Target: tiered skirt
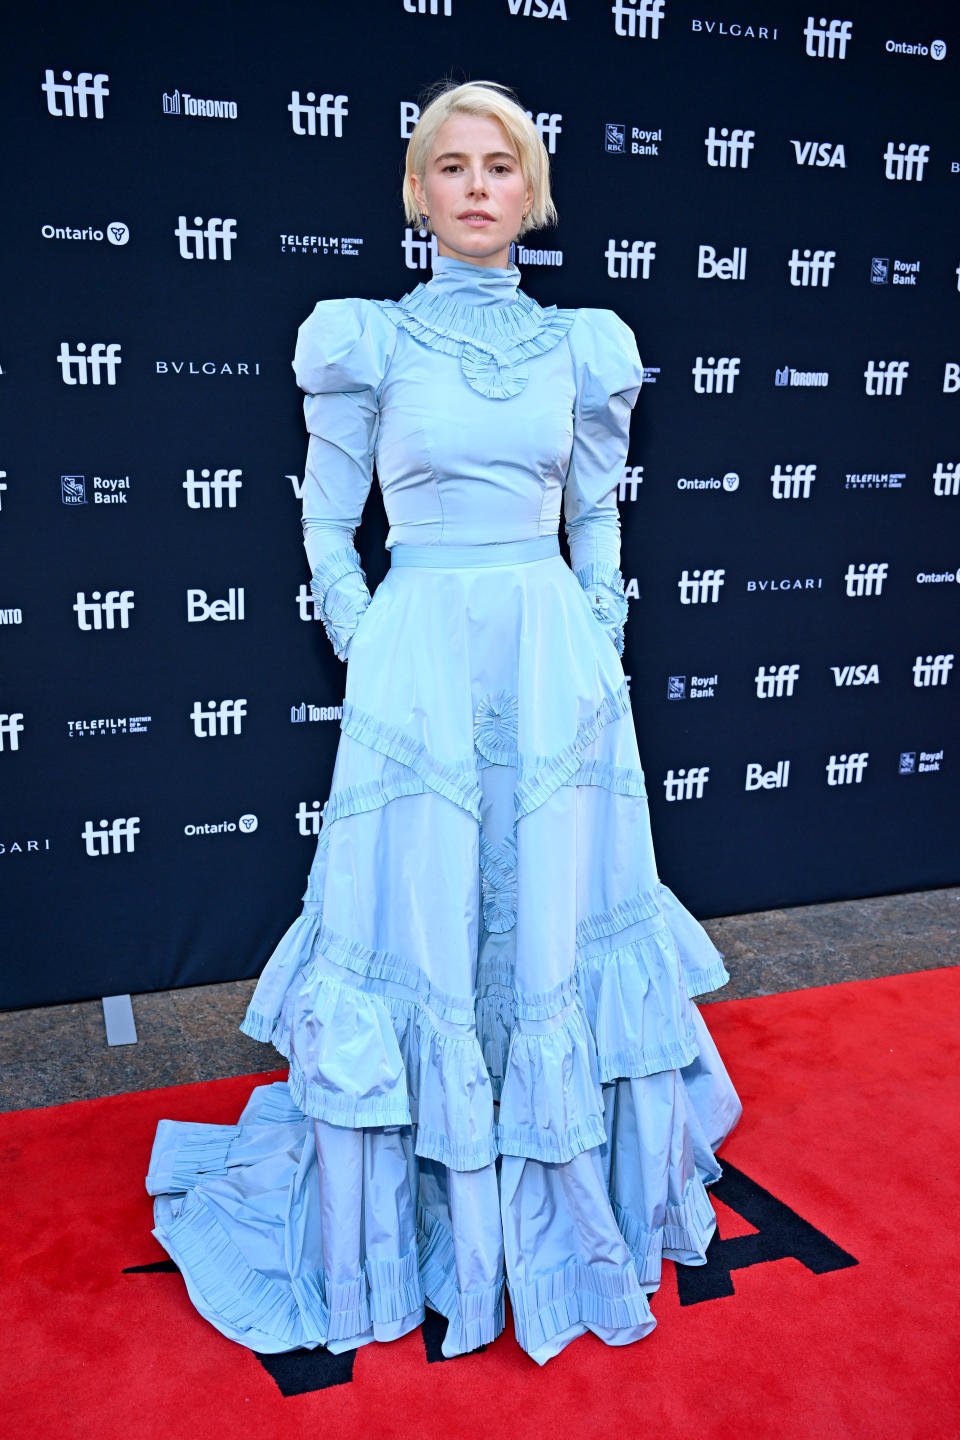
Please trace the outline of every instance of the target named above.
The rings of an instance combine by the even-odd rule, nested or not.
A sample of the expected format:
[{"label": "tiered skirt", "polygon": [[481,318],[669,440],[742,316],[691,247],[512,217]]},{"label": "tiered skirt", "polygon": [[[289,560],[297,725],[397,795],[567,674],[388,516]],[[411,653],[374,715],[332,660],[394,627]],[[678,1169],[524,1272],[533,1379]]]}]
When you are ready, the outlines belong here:
[{"label": "tiered skirt", "polygon": [[236,1127],[160,1122],[147,1183],[155,1198],[155,1235],[181,1269],[195,1307],[227,1337],[265,1353],[323,1344],[336,1351],[398,1336],[422,1322],[425,1303],[448,1319],[444,1355],[462,1354],[494,1339],[504,1325],[507,1288],[518,1343],[540,1364],[588,1328],[613,1345],[631,1342],[654,1327],[646,1296],[659,1285],[662,1257],[701,1265],[716,1221],[705,1188],[721,1174],[713,1153],[740,1116],[739,1101],[692,998],[729,978],[708,936],[657,877],[628,685],[616,650],[552,537],[497,545],[399,547],[352,639],[337,756],[303,908],[266,965],[241,1028],[289,1059],[288,1081],[256,1088]]}]

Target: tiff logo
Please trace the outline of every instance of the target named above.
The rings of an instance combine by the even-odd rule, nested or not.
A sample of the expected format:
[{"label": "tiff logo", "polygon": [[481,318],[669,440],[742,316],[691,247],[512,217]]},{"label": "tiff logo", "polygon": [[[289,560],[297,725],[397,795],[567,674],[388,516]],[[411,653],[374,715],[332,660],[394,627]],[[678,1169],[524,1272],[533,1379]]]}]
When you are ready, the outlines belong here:
[{"label": "tiff logo", "polygon": [[607,276],[613,279],[649,279],[650,269],[656,253],[656,242],[648,240],[621,241],[619,245],[611,238],[604,253],[607,261]]},{"label": "tiff logo", "polygon": [[404,11],[411,14],[427,14],[435,16],[442,15],[449,18],[452,14],[452,0],[403,0]]},{"label": "tiff logo", "polygon": [[621,502],[637,500],[639,486],[643,484],[644,476],[644,465],[631,466],[627,465],[623,470],[618,488],[618,499]]},{"label": "tiff logo", "polygon": [[299,616],[300,620],[306,622],[323,619],[320,608],[310,589],[308,584],[305,582],[300,585],[296,598]]},{"label": "tiff logo", "polygon": [[526,112],[533,121],[539,136],[549,154],[556,154],[556,138],[562,131],[562,113],[538,112],[535,118],[531,112]]},{"label": "tiff logo", "polygon": [[319,836],[322,813],[319,801],[313,801],[309,810],[305,801],[301,801],[296,812],[296,817],[298,825],[298,832],[302,837]]},{"label": "tiff logo", "polygon": [[115,818],[111,823],[105,819],[100,820],[99,825],[96,829],[92,820],[86,820],[81,836],[84,842],[86,854],[91,857],[122,853],[124,849],[128,854],[135,850],[135,836],[140,833],[140,817]]},{"label": "tiff logo", "polygon": [[937,463],[936,469],[933,473],[934,489],[934,495],[941,497],[954,497],[960,494],[960,462],[941,462]]},{"label": "tiff logo", "polygon": [[[48,113],[59,118],[89,118],[88,100],[93,100],[93,118],[104,119],[103,99],[110,94],[106,83],[110,77],[105,73],[79,72],[73,84],[72,72],[65,70],[61,72],[61,82],[56,82],[52,68],[47,68],[40,88],[46,93]],[[76,109],[73,105],[76,96]],[[62,110],[58,102],[62,102]]]},{"label": "tiff logo", "polygon": [[826,764],[827,783],[831,786],[835,786],[861,782],[868,763],[869,752],[837,755],[831,754]]},{"label": "tiff logo", "polygon": [[[211,217],[204,226],[203,217],[194,216],[193,227],[189,227],[185,216],[181,214],[174,232],[179,241],[179,255],[186,260],[222,259],[228,261],[232,259],[232,241],[237,237],[236,218]],[[218,257],[218,243],[221,249],[222,256]]]},{"label": "tiff logo", "polygon": [[708,356],[705,362],[702,356],[697,356],[695,364],[691,372],[694,378],[694,391],[699,394],[732,394],[736,377],[739,373],[740,357],[720,357],[716,359],[712,356]]},{"label": "tiff logo", "polygon": [[812,486],[816,479],[816,463],[788,464],[782,468],[778,462],[770,477],[772,489],[772,498],[776,500],[808,500],[811,496]]},{"label": "tiff logo", "polygon": [[102,372],[105,372],[107,385],[116,385],[116,370],[122,362],[121,345],[117,343],[94,342],[88,356],[86,342],[77,342],[76,353],[71,353],[68,341],[62,341],[56,363],[61,367],[61,380],[67,385],[103,384]]},{"label": "tiff logo", "polygon": [[181,484],[186,493],[188,507],[193,509],[206,508],[224,508],[224,496],[226,496],[226,508],[237,508],[237,494],[243,483],[240,477],[243,471],[239,469],[218,469],[211,474],[209,469],[204,468],[200,472],[199,480],[193,469],[186,469],[186,480]]},{"label": "tiff logo", "polygon": [[749,130],[721,128],[718,137],[715,127],[711,126],[704,142],[707,152],[707,164],[715,168],[748,168],[750,152],[754,147],[755,130]]},{"label": "tiff logo", "polygon": [[710,766],[701,766],[688,769],[681,768],[676,771],[669,769],[663,782],[665,790],[665,797],[668,802],[703,798],[704,789],[710,775]]},{"label": "tiff logo", "polygon": [[836,250],[816,250],[804,249],[801,257],[799,250],[794,248],[788,262],[790,284],[795,287],[828,287],[830,274],[835,267]]},{"label": "tiff logo", "polygon": [[875,362],[870,360],[864,373],[866,395],[876,397],[902,396],[904,382],[909,372],[909,361],[905,360],[879,361]]},{"label": "tiff logo", "polygon": [[851,598],[877,596],[881,595],[884,582],[888,574],[888,562],[861,563],[855,567],[851,561],[845,573],[845,594]]},{"label": "tiff logo", "polygon": [[87,600],[84,591],[77,592],[76,600],[72,608],[76,612],[78,628],[84,631],[118,628],[115,617],[119,616],[119,628],[130,628],[130,615],[134,607],[134,590],[108,590],[103,597],[99,591],[91,591],[91,600]]},{"label": "tiff logo", "polygon": [[0,752],[3,752],[5,748],[15,752],[19,749],[19,736],[23,731],[24,712],[0,713]]},{"label": "tiff logo", "polygon": [[416,233],[407,226],[401,245],[404,255],[404,263],[407,269],[422,270],[430,267],[439,254],[436,236],[421,228]]},{"label": "tiff logo", "polygon": [[330,132],[330,123],[332,118],[334,138],[343,138],[343,120],[348,114],[348,96],[344,94],[334,95],[330,93],[322,93],[318,101],[314,90],[307,91],[305,101],[300,101],[300,92],[294,89],[291,93],[291,101],[287,107],[290,113],[293,132],[297,135],[327,137]]},{"label": "tiff logo", "polygon": [[930,155],[930,145],[913,143],[899,142],[894,150],[894,141],[889,141],[884,155],[885,167],[885,178],[892,181],[923,181],[923,172]]},{"label": "tiff logo", "polygon": [[792,663],[768,667],[760,666],[755,679],[757,699],[793,697],[794,687],[799,676],[799,664]]},{"label": "tiff logo", "polygon": [[719,592],[724,583],[725,569],[706,569],[702,572],[698,569],[693,570],[692,575],[684,568],[678,583],[681,604],[718,603]]},{"label": "tiff logo", "polygon": [[847,43],[852,37],[853,22],[848,20],[831,19],[828,23],[822,16],[817,25],[813,16],[809,16],[803,32],[806,40],[805,52],[810,58],[845,59]]},{"label": "tiff logo", "polygon": [[611,10],[614,17],[615,34],[622,38],[658,39],[660,23],[665,14],[665,0],[614,0]]},{"label": "tiff logo", "polygon": [[916,688],[942,685],[946,685],[955,659],[954,653],[935,655],[917,656],[913,666],[913,683]]},{"label": "tiff logo", "polygon": [[195,738],[211,738],[230,734],[239,735],[242,730],[242,720],[246,713],[246,698],[236,699],[210,700],[203,709],[199,700],[195,701],[190,716],[193,722]]}]

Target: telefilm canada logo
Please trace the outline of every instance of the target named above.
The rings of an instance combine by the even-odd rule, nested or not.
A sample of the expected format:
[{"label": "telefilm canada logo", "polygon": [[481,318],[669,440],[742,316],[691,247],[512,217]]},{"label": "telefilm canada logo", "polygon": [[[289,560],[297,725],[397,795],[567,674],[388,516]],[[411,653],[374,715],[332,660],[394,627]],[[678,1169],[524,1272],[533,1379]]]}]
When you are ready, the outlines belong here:
[{"label": "telefilm canada logo", "polygon": [[91,498],[95,505],[115,505],[127,504],[131,486],[129,475],[115,476],[92,475],[89,486],[86,474],[61,474],[60,479],[60,493],[61,503],[69,507],[75,507],[88,504]]},{"label": "telefilm canada logo", "polygon": [[281,254],[301,256],[331,256],[335,258],[359,258],[364,241],[362,237],[341,235],[325,235],[296,232],[286,232],[279,235]]},{"label": "telefilm canada logo", "polygon": [[130,715],[128,716],[100,717],[83,720],[67,720],[68,739],[77,740],[147,734],[153,717],[146,715]]},{"label": "telefilm canada logo", "polygon": [[906,478],[906,472],[850,472],[845,474],[845,490],[863,491],[890,490],[898,490],[903,488],[903,483]]}]

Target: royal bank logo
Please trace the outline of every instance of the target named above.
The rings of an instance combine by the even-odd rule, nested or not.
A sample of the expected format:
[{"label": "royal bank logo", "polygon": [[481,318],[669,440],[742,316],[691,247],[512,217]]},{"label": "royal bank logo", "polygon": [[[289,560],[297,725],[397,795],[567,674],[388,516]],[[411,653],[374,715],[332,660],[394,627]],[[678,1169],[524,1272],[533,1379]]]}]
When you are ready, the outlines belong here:
[{"label": "royal bank logo", "polygon": [[239,492],[243,485],[241,469],[217,469],[213,471],[204,467],[198,473],[193,469],[186,469],[186,479],[181,483],[186,495],[187,506],[191,509],[236,508]]},{"label": "royal bank logo", "polygon": [[567,21],[567,15],[565,5],[565,0],[507,0],[509,14],[516,16],[520,15],[530,18],[553,20],[557,19]]},{"label": "royal bank logo", "polygon": [[75,602],[72,608],[76,614],[78,628],[82,631],[129,629],[135,602],[134,597],[135,592],[131,590],[109,590],[103,594],[98,590],[92,591],[89,601],[84,591],[77,592]]},{"label": "royal bank logo", "polygon": [[921,773],[935,773],[940,771],[944,761],[944,749],[934,752],[899,752],[898,774],[903,775],[909,775]]},{"label": "royal bank logo", "polygon": [[258,828],[259,822],[258,817],[251,813],[245,813],[239,817],[237,821],[223,820],[217,822],[195,823],[190,823],[184,826],[183,834],[190,838],[201,836],[222,835],[236,833],[246,835],[254,833]]},{"label": "royal bank logo", "polygon": [[945,686],[953,667],[955,657],[953,653],[932,655],[917,655],[913,665],[913,684],[915,688]]},{"label": "royal bank logo", "polygon": [[835,268],[836,250],[819,250],[803,249],[802,254],[798,248],[794,248],[788,261],[789,282],[792,287],[828,288],[830,281],[830,275]]},{"label": "royal bank logo", "polygon": [[86,855],[92,858],[135,852],[135,838],[140,832],[140,817],[119,817],[110,821],[103,819],[96,823],[90,819],[86,819],[81,835],[84,845]]},{"label": "royal bank logo", "polygon": [[801,668],[798,663],[783,663],[778,665],[760,666],[755,677],[756,695],[758,699],[792,698]]},{"label": "royal bank logo", "polygon": [[903,775],[914,774],[916,771],[916,756],[917,752],[900,752],[898,766],[898,774]]},{"label": "royal bank logo", "polygon": [[712,476],[706,477],[678,477],[676,484],[678,490],[689,492],[713,491],[727,493],[734,493],[738,491],[740,486],[740,476],[738,472],[728,471],[721,477]]},{"label": "royal bank logo", "polygon": [[743,281],[746,277],[747,246],[734,247],[730,255],[718,258],[716,248],[710,245],[700,245],[698,251],[697,278]]},{"label": "royal bank logo", "polygon": [[195,699],[189,718],[193,721],[194,737],[199,738],[217,738],[229,735],[238,735],[242,733],[242,723],[247,711],[247,700],[243,697],[218,700],[210,700],[205,703]]},{"label": "royal bank logo", "polygon": [[777,462],[770,476],[772,495],[773,500],[810,500],[812,492],[812,487],[817,477],[817,464],[809,462],[781,465]]},{"label": "royal bank logo", "polygon": [[943,498],[960,496],[960,462],[945,462],[939,461],[932,475],[934,495]]},{"label": "royal bank logo", "polygon": [[147,715],[99,717],[84,720],[67,720],[68,738],[73,740],[147,734],[153,717]]},{"label": "royal bank logo", "polygon": [[690,570],[684,569],[678,582],[680,594],[680,603],[684,605],[692,605],[710,603],[718,603],[720,590],[725,582],[725,569]]},{"label": "royal bank logo", "polygon": [[41,224],[41,236],[48,240],[86,241],[99,243],[106,239],[112,246],[121,247],[127,244],[130,238],[130,228],[125,222],[111,221],[102,227],[92,226],[73,227],[69,226],[55,226],[51,224]]},{"label": "royal bank logo", "polygon": [[706,676],[690,675],[688,684],[688,677],[684,675],[668,676],[667,695],[668,701],[711,699],[716,698],[718,686],[718,673]]},{"label": "royal bank logo", "polygon": [[750,792],[762,789],[788,788],[789,783],[790,761],[786,759],[777,762],[773,769],[765,770],[761,763],[749,762],[746,769],[745,791]]},{"label": "royal bank logo", "polygon": [[903,488],[903,482],[906,478],[906,472],[851,472],[845,474],[845,482],[844,489],[849,490],[893,490]]},{"label": "royal bank logo", "polygon": [[688,768],[680,768],[675,772],[672,768],[667,771],[663,782],[666,802],[673,802],[687,800],[699,800],[703,798],[706,785],[710,777],[710,766],[699,766]]},{"label": "royal bank logo", "polygon": [[812,168],[846,168],[845,151],[844,144],[840,142],[811,140],[798,140],[792,139],[788,142],[794,147],[796,165]]},{"label": "royal bank logo", "polygon": [[71,475],[61,475],[61,503],[71,506],[87,504],[86,476],[77,474]]},{"label": "royal bank logo", "polygon": [[876,361],[870,360],[864,372],[866,396],[875,397],[900,397],[903,393],[903,387],[909,373],[909,361],[905,360]]},{"label": "royal bank logo", "polygon": [[694,392],[698,394],[733,394],[736,376],[740,373],[740,357],[704,357],[697,355],[692,371]]},{"label": "royal bank logo", "polygon": [[707,164],[714,168],[748,168],[750,152],[754,149],[756,131],[752,130],[720,128],[719,132],[711,124],[704,142],[707,152]]},{"label": "royal bank logo", "polygon": [[53,70],[47,67],[41,88],[46,97],[48,113],[56,118],[94,118],[100,120],[104,118],[104,99],[111,93],[107,87],[109,75],[105,73],[79,72],[75,79],[71,71],[63,69],[59,82],[55,79]]},{"label": "royal bank logo", "polygon": [[837,786],[862,783],[863,777],[868,764],[869,752],[861,752],[839,755],[831,754],[826,764],[826,777],[828,786]]},{"label": "royal bank logo", "polygon": [[162,100],[163,113],[169,115],[224,119],[238,119],[237,102],[232,100],[200,98],[190,93],[175,90],[170,93],[163,93]]},{"label": "royal bank logo", "polygon": [[788,366],[775,369],[774,376],[775,387],[804,388],[826,388],[829,383],[829,372],[823,371],[812,372],[800,371]]},{"label": "royal bank logo", "polygon": [[660,24],[665,16],[665,0],[614,0],[611,10],[614,18],[614,33],[619,38],[658,39],[660,35]]},{"label": "royal bank logo", "polygon": [[866,686],[880,683],[879,668],[877,663],[868,664],[864,663],[829,667],[833,676],[835,687],[840,688]]},{"label": "royal bank logo", "polygon": [[627,465],[622,472],[618,487],[618,499],[619,503],[634,502],[638,499],[639,487],[644,483],[644,465]]},{"label": "royal bank logo", "polygon": [[732,22],[721,20],[691,19],[691,33],[712,35],[737,39],[742,38],[774,41],[778,40],[778,28],[737,21]]},{"label": "royal bank logo", "polygon": [[301,800],[295,814],[299,835],[304,837],[319,836],[321,823],[324,808],[317,799],[308,805],[306,801]]},{"label": "royal bank logo", "polygon": [[414,270],[425,270],[431,267],[439,254],[436,236],[422,228],[415,231],[408,226],[401,241],[405,267]]},{"label": "royal bank logo", "polygon": [[230,622],[243,621],[245,617],[244,587],[230,587],[225,598],[208,601],[208,592],[201,588],[188,588],[186,592],[187,602],[187,623],[201,623],[210,620],[217,622]]},{"label": "royal bank logo", "polygon": [[805,52],[808,57],[817,59],[842,60],[846,58],[847,46],[852,37],[853,29],[853,22],[845,19],[816,19],[811,15],[807,19],[803,32],[805,39]]},{"label": "royal bank logo", "polygon": [[305,702],[290,707],[290,722],[294,724],[326,722],[340,722],[344,710],[342,704],[333,706],[319,706]]},{"label": "royal bank logo", "polygon": [[305,92],[305,98],[301,100],[299,90],[293,90],[287,109],[290,114],[293,133],[299,136],[328,138],[331,134],[338,139],[343,137],[343,121],[348,115],[348,96],[344,94],[321,93],[318,100],[316,92],[309,90]]},{"label": "royal bank logo", "polygon": [[930,158],[930,146],[926,144],[895,142],[890,140],[883,156],[885,164],[884,173],[886,179],[892,181],[922,181],[924,170]]},{"label": "royal bank logo", "polygon": [[350,236],[332,236],[292,233],[281,233],[280,238],[280,248],[282,254],[343,257],[355,258],[359,256],[364,242],[362,237]]},{"label": "royal bank logo", "polygon": [[947,53],[947,43],[941,39],[934,39],[928,44],[921,42],[902,42],[888,39],[885,44],[885,53],[926,58],[930,58],[938,62],[945,60]]},{"label": "royal bank logo", "polygon": [[870,283],[874,285],[916,286],[919,278],[920,262],[916,260],[891,259],[887,257],[871,257],[869,276]]},{"label": "royal bank logo", "polygon": [[651,266],[656,256],[656,242],[651,240],[617,241],[612,238],[608,242],[604,253],[607,263],[607,277],[615,280],[630,279],[650,279]]},{"label": "royal bank logo", "polygon": [[637,156],[659,156],[662,143],[662,128],[648,129],[620,122],[606,122],[604,128],[604,150],[610,154],[629,154]]},{"label": "royal bank logo", "polygon": [[188,225],[186,216],[181,213],[173,233],[178,238],[180,258],[187,260],[232,260],[232,243],[237,237],[236,218],[211,217],[205,223],[202,216],[194,216],[192,227]]},{"label": "royal bank logo", "polygon": [[95,342],[88,347],[86,342],[77,342],[75,351],[70,351],[69,341],[62,341],[57,359],[63,383],[69,386],[90,384],[96,386],[104,383],[111,386],[117,384],[117,371],[122,362],[121,343]]},{"label": "royal bank logo", "polygon": [[862,598],[877,597],[882,594],[884,583],[888,576],[888,562],[875,562],[854,564],[852,561],[848,566],[844,576],[846,596],[850,598]]},{"label": "royal bank logo", "polygon": [[[100,505],[107,504],[118,505],[127,503],[130,490],[130,475],[108,477],[95,475],[91,479],[91,493],[94,504]],[[78,474],[60,475],[60,495],[62,504],[73,507],[88,504],[87,476]]]},{"label": "royal bank logo", "polygon": [[0,753],[7,751],[13,752],[19,750],[19,736],[23,733],[24,712],[10,712],[8,713],[0,713]]}]

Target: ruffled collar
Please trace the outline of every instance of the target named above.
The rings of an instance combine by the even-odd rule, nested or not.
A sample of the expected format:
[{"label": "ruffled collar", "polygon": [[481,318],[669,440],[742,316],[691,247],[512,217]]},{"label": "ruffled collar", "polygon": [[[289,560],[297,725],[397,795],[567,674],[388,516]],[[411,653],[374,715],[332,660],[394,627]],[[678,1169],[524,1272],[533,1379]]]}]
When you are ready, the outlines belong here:
[{"label": "ruffled collar", "polygon": [[558,310],[556,306],[543,307],[519,288],[520,273],[516,265],[505,267],[482,267],[450,257],[438,256],[434,262],[432,278],[396,301],[380,302],[391,318],[418,342],[440,353],[459,356],[463,375],[470,387],[489,398],[506,399],[522,392],[530,375],[525,361],[551,349],[567,334],[574,317],[574,310]]}]

